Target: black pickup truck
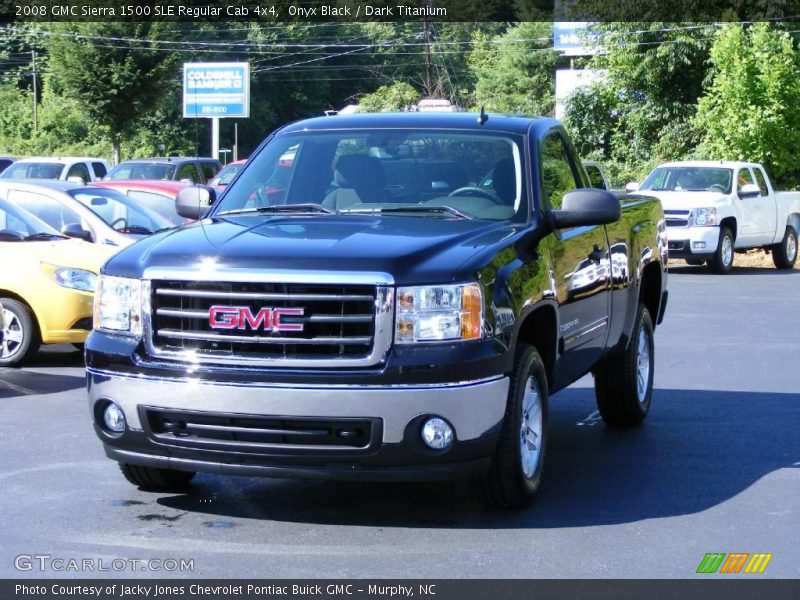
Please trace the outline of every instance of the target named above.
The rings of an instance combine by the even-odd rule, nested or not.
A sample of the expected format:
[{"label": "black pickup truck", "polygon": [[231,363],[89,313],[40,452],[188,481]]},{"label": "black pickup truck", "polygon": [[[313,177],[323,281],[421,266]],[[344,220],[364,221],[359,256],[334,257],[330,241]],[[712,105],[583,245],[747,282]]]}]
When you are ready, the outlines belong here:
[{"label": "black pickup truck", "polygon": [[539,488],[547,445],[549,396],[592,371],[599,411],[609,426],[637,426],[649,412],[654,370],[654,329],[664,316],[667,297],[667,243],[664,216],[658,199],[616,196],[593,188],[561,125],[556,120],[495,115],[408,113],[321,117],[290,124],[270,135],[219,199],[212,187],[188,187],[177,199],[180,214],[201,220],[148,238],[118,253],[104,266],[96,296],[95,327],[86,345],[89,404],[97,435],[129,481],[148,490],[186,486],[195,472],[337,479],[432,480],[468,477],[480,482],[488,500],[498,506],[525,506]]}]

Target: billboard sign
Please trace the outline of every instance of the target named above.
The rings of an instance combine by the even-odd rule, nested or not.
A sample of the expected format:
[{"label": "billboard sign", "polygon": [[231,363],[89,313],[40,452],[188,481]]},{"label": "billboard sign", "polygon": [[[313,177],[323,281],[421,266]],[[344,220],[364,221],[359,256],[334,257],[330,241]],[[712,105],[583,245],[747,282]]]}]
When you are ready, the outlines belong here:
[{"label": "billboard sign", "polygon": [[589,29],[590,23],[586,22],[555,22],[553,31],[554,49],[566,56],[577,56],[592,55],[598,53],[599,49],[600,36],[598,32]]},{"label": "billboard sign", "polygon": [[183,118],[249,118],[250,83],[249,63],[184,63],[183,74]]}]

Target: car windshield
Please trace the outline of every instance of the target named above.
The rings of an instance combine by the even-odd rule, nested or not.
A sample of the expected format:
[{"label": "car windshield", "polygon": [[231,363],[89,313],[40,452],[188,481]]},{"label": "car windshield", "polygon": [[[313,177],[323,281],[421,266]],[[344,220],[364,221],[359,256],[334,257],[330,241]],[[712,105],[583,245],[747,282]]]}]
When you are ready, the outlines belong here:
[{"label": "car windshield", "polygon": [[234,177],[241,169],[245,165],[241,164],[230,164],[222,169],[208,184],[217,186],[228,185]]},{"label": "car windshield", "polygon": [[730,193],[733,171],[727,168],[699,167],[658,167],[648,176],[639,189],[654,191],[707,191],[725,193]]},{"label": "car windshield", "polygon": [[491,220],[527,219],[527,203],[522,165],[522,136],[493,132],[480,132],[392,129],[377,130],[308,131],[279,135],[250,161],[248,167],[224,195],[214,211],[216,216],[235,213],[257,215],[276,213],[278,206],[299,205],[297,210],[321,215],[332,212],[356,214],[381,212],[430,218],[471,218]]},{"label": "car windshield", "polygon": [[8,201],[0,200],[0,241],[15,241],[29,239],[68,239],[46,223],[20,207]]},{"label": "car windshield", "polygon": [[184,223],[187,219],[177,214],[175,204],[175,197],[150,191],[140,190],[128,190],[127,195],[139,204],[169,220],[174,225],[178,225]]},{"label": "car windshield", "polygon": [[68,194],[88,208],[113,228],[123,233],[151,233],[174,226],[169,220],[151,210],[139,205],[132,199],[114,190],[87,187],[68,191]]},{"label": "car windshield", "polygon": [[172,180],[176,166],[175,164],[165,163],[127,162],[123,162],[112,169],[108,174],[107,179],[114,180],[137,179],[166,180]]},{"label": "car windshield", "polygon": [[0,177],[7,179],[13,178],[18,179],[59,179],[64,168],[64,163],[46,162],[16,162],[0,174]]}]

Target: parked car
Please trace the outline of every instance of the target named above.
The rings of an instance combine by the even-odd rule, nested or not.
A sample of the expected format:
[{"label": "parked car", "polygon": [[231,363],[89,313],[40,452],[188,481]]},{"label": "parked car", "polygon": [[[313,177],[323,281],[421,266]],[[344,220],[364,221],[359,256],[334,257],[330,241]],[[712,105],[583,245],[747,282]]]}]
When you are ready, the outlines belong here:
[{"label": "parked car", "polygon": [[0,179],[51,179],[65,181],[69,180],[74,181],[80,180],[86,183],[100,180],[107,174],[110,167],[106,160],[98,158],[76,157],[31,157],[17,160],[0,173]]},{"label": "parked car", "polygon": [[662,201],[667,221],[670,256],[686,260],[689,264],[700,265],[705,262],[714,273],[726,273],[732,268],[735,252],[755,248],[762,248],[771,252],[775,266],[782,269],[792,269],[797,258],[800,223],[800,192],[779,192],[775,190],[763,166],[757,163],[729,161],[681,161],[662,164],[654,169],[640,186],[629,184],[628,188],[639,194],[656,197]]},{"label": "parked car", "polygon": [[239,160],[230,163],[224,167],[213,178],[209,180],[208,184],[219,189],[224,189],[247,162],[246,160]]},{"label": "parked car", "polygon": [[[548,437],[548,396],[592,371],[599,412],[612,427],[641,424],[650,409],[654,369],[654,328],[664,317],[667,295],[664,216],[658,199],[642,198],[623,202],[606,190],[593,189],[562,126],[555,120],[466,113],[381,113],[317,118],[286,125],[262,145],[218,201],[214,187],[192,186],[178,193],[179,214],[197,219],[212,205],[208,218],[150,238],[118,253],[105,265],[99,280],[96,326],[86,344],[88,399],[97,435],[129,481],[146,489],[171,489],[188,484],[195,472],[339,479],[436,480],[476,477],[492,503],[502,506],[526,506],[540,487]],[[605,269],[594,288],[570,297],[568,276],[582,256],[598,261]],[[289,146],[298,146],[280,202],[270,203],[263,195]],[[611,248],[626,255],[630,276],[614,286],[610,275]],[[478,186],[491,171],[491,186]]]},{"label": "parked car", "polygon": [[12,164],[18,160],[14,157],[10,156],[0,156],[0,174],[4,171]]},{"label": "parked car", "polygon": [[135,180],[119,180],[95,182],[95,186],[115,190],[126,195],[141,205],[157,213],[168,220],[174,225],[180,225],[188,220],[177,214],[175,202],[178,192],[191,184],[177,181],[149,180]]},{"label": "parked car", "polygon": [[18,206],[5,200],[0,200],[0,322],[0,366],[12,366],[20,364],[36,352],[40,344],[70,343],[78,345],[83,344],[92,326],[93,295],[100,266],[116,250],[112,247],[92,244],[69,238]]},{"label": "parked car", "polygon": [[141,238],[154,232],[173,227],[171,222],[157,213],[139,204],[134,200],[115,190],[66,182],[54,181],[0,180],[0,197],[27,210],[61,233],[87,241],[115,246],[126,246]]},{"label": "parked car", "polygon": [[110,171],[107,177],[108,180],[123,180],[136,179],[184,181],[190,183],[205,183],[214,177],[222,167],[220,161],[211,158],[201,157],[157,157],[153,158],[134,159],[121,162]]}]

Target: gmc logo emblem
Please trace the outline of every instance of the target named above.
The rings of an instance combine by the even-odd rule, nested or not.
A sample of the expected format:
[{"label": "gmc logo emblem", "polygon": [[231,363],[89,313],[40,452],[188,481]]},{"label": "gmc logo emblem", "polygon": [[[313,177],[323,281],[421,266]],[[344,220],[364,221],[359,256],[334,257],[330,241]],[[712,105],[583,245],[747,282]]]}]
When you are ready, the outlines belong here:
[{"label": "gmc logo emblem", "polygon": [[254,315],[249,307],[240,307],[216,305],[209,308],[209,326],[214,329],[236,329],[243,330],[249,328],[255,330],[262,328],[267,331],[278,332],[302,332],[305,326],[301,323],[282,323],[282,318],[286,316],[304,316],[304,308],[276,308],[266,307],[262,308]]}]

